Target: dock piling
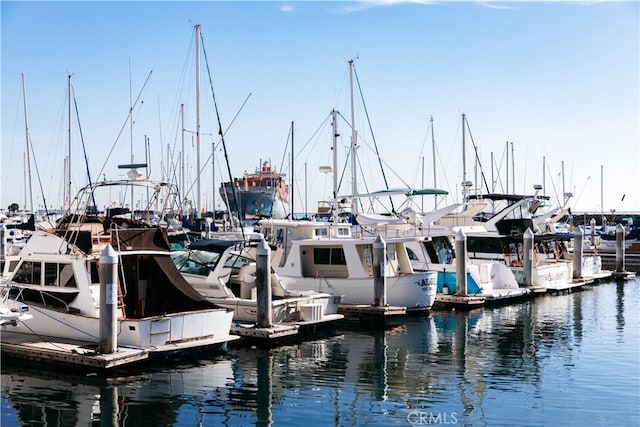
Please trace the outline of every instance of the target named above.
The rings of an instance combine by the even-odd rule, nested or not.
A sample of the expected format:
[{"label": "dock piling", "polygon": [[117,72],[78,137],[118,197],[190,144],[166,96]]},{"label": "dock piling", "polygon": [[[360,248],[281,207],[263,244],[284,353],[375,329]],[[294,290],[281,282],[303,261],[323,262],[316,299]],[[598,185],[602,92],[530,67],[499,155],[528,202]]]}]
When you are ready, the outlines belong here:
[{"label": "dock piling", "polygon": [[386,243],[382,236],[378,234],[373,244],[374,286],[374,306],[379,307],[383,307],[387,305],[386,284],[385,266],[386,258],[385,254],[386,250]]},{"label": "dock piling", "polygon": [[620,273],[625,271],[625,250],[624,246],[625,236],[625,229],[621,224],[617,224],[615,232],[616,238],[616,272]]},{"label": "dock piling", "polygon": [[100,343],[99,341],[100,352],[104,354],[110,354],[115,352],[117,348],[117,311],[118,295],[117,291],[118,263],[117,255],[111,245],[107,245],[100,256]]},{"label": "dock piling", "polygon": [[4,224],[0,222],[0,260],[4,260],[6,256],[7,239],[6,234],[6,228]]},{"label": "dock piling", "polygon": [[270,269],[270,249],[263,237],[256,248],[256,275],[257,297],[257,311],[258,327],[263,328],[271,328],[273,325],[272,313],[271,309],[272,301],[271,278]]},{"label": "dock piling", "polygon": [[457,231],[455,238],[455,247],[456,255],[455,253],[456,271],[456,293],[460,296],[467,296],[467,285],[466,262],[466,236],[461,229]]},{"label": "dock piling", "polygon": [[534,235],[531,229],[528,227],[523,236],[523,250],[524,254],[523,259],[524,284],[526,287],[530,287],[532,284],[533,258],[533,253]]},{"label": "dock piling", "polygon": [[580,227],[576,226],[574,228],[574,240],[573,244],[574,248],[573,253],[573,278],[578,279],[582,278],[582,269],[583,247],[583,231]]}]

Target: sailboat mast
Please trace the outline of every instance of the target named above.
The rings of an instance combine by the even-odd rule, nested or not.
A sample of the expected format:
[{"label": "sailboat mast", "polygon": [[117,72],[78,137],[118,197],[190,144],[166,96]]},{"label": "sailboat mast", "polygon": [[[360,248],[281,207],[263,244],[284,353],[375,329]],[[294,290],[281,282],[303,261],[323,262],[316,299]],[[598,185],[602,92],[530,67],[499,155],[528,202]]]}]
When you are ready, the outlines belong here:
[{"label": "sailboat mast", "polygon": [[350,73],[350,92],[351,114],[352,140],[351,143],[351,155],[352,177],[352,213],[355,215],[357,211],[358,202],[357,201],[358,192],[357,187],[357,162],[356,158],[357,138],[357,133],[355,125],[355,112],[354,101],[353,78],[354,59],[349,61]]},{"label": "sailboat mast", "polygon": [[197,188],[196,207],[196,211],[199,212],[201,205],[201,193],[200,170],[201,170],[200,163],[200,119],[200,31],[201,27],[198,23],[195,27],[195,44],[196,54],[195,61],[196,73],[195,77],[196,89],[196,154]]},{"label": "sailboat mast", "polygon": [[509,151],[508,149],[509,143],[507,140],[505,143],[506,162],[505,160],[506,168],[506,189],[505,193],[509,195]]},{"label": "sailboat mast", "polygon": [[339,135],[337,131],[337,110],[333,109],[332,112],[332,119],[333,141],[332,151],[333,169],[333,177],[332,187],[333,191],[332,208],[333,216],[337,215],[337,168],[338,164],[337,155],[337,139]]},{"label": "sailboat mast", "polygon": [[291,123],[291,173],[290,186],[291,186],[289,194],[290,194],[290,208],[291,218],[294,219],[293,214],[294,216],[294,202],[295,198],[294,183],[294,159],[295,155],[294,144],[294,120]]},{"label": "sailboat mast", "polygon": [[543,192],[543,196],[546,196],[546,158],[547,157],[543,156],[543,174],[542,178]]},{"label": "sailboat mast", "polygon": [[[26,146],[26,167],[25,169],[27,177],[28,185],[25,191],[25,194],[28,194],[29,211],[33,212],[33,198],[31,177],[30,160],[30,140],[28,122],[28,118],[26,100],[26,87],[24,78],[24,74],[21,74],[22,78],[23,95],[24,115],[25,130]],[[25,210],[26,208],[27,202],[25,199]]]},{"label": "sailboat mast", "polygon": [[516,194],[515,183],[515,169],[514,150],[514,144],[512,140],[511,144],[511,148],[512,174],[512,188],[513,194]]},{"label": "sailboat mast", "polygon": [[181,136],[181,143],[180,166],[180,189],[179,189],[183,199],[184,199],[185,185],[185,169],[184,171],[185,165],[184,157],[185,149],[185,143],[184,136],[185,132],[184,121],[184,104],[181,104],[180,110],[181,120],[181,129],[182,127]]},{"label": "sailboat mast", "polygon": [[[432,152],[433,172],[433,176],[434,188],[438,188],[437,185],[436,161],[436,153],[434,129],[433,117],[430,115],[431,130],[432,144]],[[438,196],[434,194],[434,210],[437,209],[438,203]],[[423,211],[424,214],[424,208]],[[424,183],[423,186],[424,188]]]},{"label": "sailboat mast", "polygon": [[463,201],[466,201],[467,197],[467,190],[466,165],[466,148],[465,133],[466,135],[465,126],[465,115],[463,112],[462,117],[462,152],[463,172],[462,181]]},{"label": "sailboat mast", "polygon": [[70,207],[71,201],[71,138],[71,81],[71,75],[68,75],[68,153],[67,168],[66,183],[67,207]]}]

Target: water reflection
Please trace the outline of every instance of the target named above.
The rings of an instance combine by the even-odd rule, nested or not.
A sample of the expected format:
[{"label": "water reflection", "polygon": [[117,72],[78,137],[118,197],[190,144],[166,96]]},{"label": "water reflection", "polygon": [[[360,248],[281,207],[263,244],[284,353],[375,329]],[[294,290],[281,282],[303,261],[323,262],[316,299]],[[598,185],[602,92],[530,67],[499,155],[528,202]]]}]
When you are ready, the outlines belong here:
[{"label": "water reflection", "polygon": [[511,425],[580,424],[627,425],[640,420],[638,400],[629,402],[629,396],[637,396],[640,374],[639,317],[637,307],[640,301],[639,282],[624,284],[606,284],[573,294],[543,297],[516,305],[465,312],[442,312],[423,317],[409,318],[386,330],[343,329],[336,336],[270,349],[246,347],[232,348],[227,355],[156,368],[132,375],[123,373],[114,378],[59,375],[2,365],[2,425],[206,425],[371,425],[444,423],[474,425]]}]

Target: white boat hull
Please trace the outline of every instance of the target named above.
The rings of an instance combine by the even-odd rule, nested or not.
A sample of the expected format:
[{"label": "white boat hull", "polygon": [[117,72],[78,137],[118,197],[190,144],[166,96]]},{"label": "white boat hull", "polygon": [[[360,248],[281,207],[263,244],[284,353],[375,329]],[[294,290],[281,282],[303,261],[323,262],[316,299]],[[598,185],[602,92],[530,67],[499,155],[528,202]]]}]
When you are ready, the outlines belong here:
[{"label": "white boat hull", "polygon": [[[145,349],[160,349],[164,346],[188,341],[211,340],[216,344],[218,337],[221,344],[229,340],[229,332],[234,312],[224,309],[212,309],[189,312],[178,313],[139,319],[118,320],[117,331],[117,345]],[[15,326],[11,326],[11,331],[34,335],[74,340],[98,344],[100,340],[100,318],[67,313],[31,304],[29,308],[30,319],[20,322]]]},{"label": "white boat hull", "polygon": [[[437,272],[426,272],[407,275],[388,277],[386,283],[387,305],[422,310],[430,309],[434,302],[437,288]],[[280,275],[280,279],[287,289],[294,289],[305,291],[328,292],[343,295],[343,304],[372,304],[374,300],[374,293],[373,278],[316,278],[288,277]]]}]

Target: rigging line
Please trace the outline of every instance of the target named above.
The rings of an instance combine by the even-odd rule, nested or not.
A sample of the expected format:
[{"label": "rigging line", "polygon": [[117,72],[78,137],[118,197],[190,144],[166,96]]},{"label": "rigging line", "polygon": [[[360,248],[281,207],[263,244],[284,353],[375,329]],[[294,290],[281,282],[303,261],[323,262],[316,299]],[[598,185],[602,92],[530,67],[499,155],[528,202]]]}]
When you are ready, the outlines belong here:
[{"label": "rigging line", "polygon": [[[375,136],[372,127],[370,119],[360,84],[357,71],[354,63],[353,70],[355,75],[358,88],[363,105],[364,110],[368,125],[370,130],[379,164],[382,174],[386,189],[389,189],[387,178],[382,163]],[[389,200],[392,208],[392,212],[395,212],[394,204],[391,196],[389,196]]]},{"label": "rigging line", "polygon": [[39,186],[41,194],[43,198],[43,202],[45,207],[45,211],[48,217],[48,215],[49,215],[44,192],[41,179],[40,174],[35,155],[35,151],[33,147],[32,141],[30,135],[29,136],[29,147],[31,151],[32,155],[32,160],[35,168]]},{"label": "rigging line", "polygon": [[465,116],[465,121],[467,130],[468,130],[471,141],[474,148],[475,157],[480,169],[481,178],[485,186],[486,192],[490,194],[490,192],[482,166],[478,153],[477,147],[474,140],[468,123],[468,118],[467,120]]},{"label": "rigging line", "polygon": [[129,109],[129,111],[116,138],[107,156],[103,165],[98,174],[98,176],[102,175],[105,169],[109,159],[113,152],[117,144],[117,143],[125,128],[133,111],[133,107],[134,108],[138,102],[152,74],[152,70],[151,69],[146,79],[135,100]]},{"label": "rigging line", "polygon": [[302,153],[315,137],[324,127],[331,116],[331,114],[328,114],[322,122],[316,129],[311,136],[298,152],[298,154],[294,154],[294,160]]},{"label": "rigging line", "polygon": [[[224,136],[228,132],[238,116],[243,109],[252,93],[250,93],[245,99],[240,108],[235,115],[232,120],[223,134]],[[209,162],[213,157],[214,153],[212,151],[203,163],[203,165],[198,172],[199,175],[203,173],[204,169],[207,167]],[[195,184],[195,182],[191,184],[186,193],[187,194],[192,191]],[[214,151],[220,145],[222,141],[218,141],[218,143],[214,143]],[[223,177],[220,178],[224,179]]]},{"label": "rigging line", "polygon": [[[91,185],[93,184],[91,177],[90,171],[86,149],[86,146],[81,126],[80,121],[79,112],[73,84],[72,83],[71,87],[76,117],[78,124],[79,132],[82,145],[85,163],[88,181],[88,184]],[[97,207],[95,195],[92,191],[91,196],[94,206]]]},{"label": "rigging line", "polygon": [[[230,181],[234,181],[231,172],[226,144],[224,138],[224,134],[222,127],[219,110],[217,106],[217,100],[216,100],[211,77],[211,71],[209,65],[208,57],[204,45],[204,41],[202,33],[200,33],[201,44],[204,56],[212,97],[215,109],[219,135],[222,143],[225,160]],[[233,197],[239,219],[242,219],[238,198],[235,185],[232,185]],[[241,227],[241,230],[243,241],[246,237],[244,231],[244,227]]]},{"label": "rigging line", "polygon": [[288,148],[289,144],[291,140],[292,126],[294,125],[291,125],[288,130],[287,135],[286,141],[285,148],[283,151],[283,153],[280,166],[279,165],[279,170],[282,171],[284,170],[284,166]]}]

